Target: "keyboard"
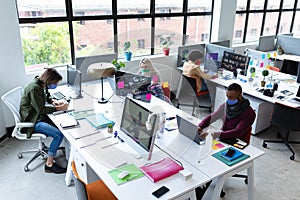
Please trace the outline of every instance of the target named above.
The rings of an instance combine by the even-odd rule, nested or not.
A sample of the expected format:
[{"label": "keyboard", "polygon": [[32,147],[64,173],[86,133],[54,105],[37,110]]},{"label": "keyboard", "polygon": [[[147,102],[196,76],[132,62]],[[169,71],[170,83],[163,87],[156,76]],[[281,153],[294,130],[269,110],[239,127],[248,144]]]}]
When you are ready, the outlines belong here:
[{"label": "keyboard", "polygon": [[58,91],[56,92],[51,95],[53,99],[54,98],[58,100],[65,98],[65,95]]},{"label": "keyboard", "polygon": [[300,102],[300,98],[294,98],[292,99],[298,102]]}]

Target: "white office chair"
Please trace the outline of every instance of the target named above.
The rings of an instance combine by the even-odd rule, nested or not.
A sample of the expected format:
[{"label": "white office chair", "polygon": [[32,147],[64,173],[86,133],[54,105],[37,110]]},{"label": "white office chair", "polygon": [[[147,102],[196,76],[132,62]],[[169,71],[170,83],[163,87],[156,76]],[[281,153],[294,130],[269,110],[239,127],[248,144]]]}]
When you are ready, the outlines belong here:
[{"label": "white office chair", "polygon": [[39,133],[33,133],[31,138],[27,138],[27,134],[21,133],[21,129],[27,127],[33,127],[34,125],[33,123],[27,122],[20,122],[20,118],[19,109],[22,92],[23,91],[22,87],[17,87],[8,92],[4,94],[1,98],[13,114],[15,121],[15,127],[12,133],[12,136],[18,138],[16,139],[25,140],[38,140],[38,149],[23,151],[17,154],[18,158],[20,159],[24,156],[21,154],[25,153],[36,152],[36,154],[28,161],[24,167],[25,172],[29,171],[28,165],[33,161],[40,156],[43,158],[47,155],[48,148],[46,146],[42,141],[43,138],[46,138],[46,135]]}]

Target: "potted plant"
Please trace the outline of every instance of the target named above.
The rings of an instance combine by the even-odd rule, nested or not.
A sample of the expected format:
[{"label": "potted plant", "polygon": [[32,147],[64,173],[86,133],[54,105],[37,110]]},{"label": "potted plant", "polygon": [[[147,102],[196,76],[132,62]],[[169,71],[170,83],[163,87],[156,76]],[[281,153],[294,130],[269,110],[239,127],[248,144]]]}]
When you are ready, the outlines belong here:
[{"label": "potted plant", "polygon": [[163,48],[163,54],[167,56],[169,55],[170,49],[169,47],[173,44],[174,44],[174,42],[167,38],[162,37],[161,39],[161,43],[160,43]]},{"label": "potted plant", "polygon": [[116,59],[115,59],[110,62],[116,67],[117,71],[120,71],[121,68],[125,68],[125,63]]},{"label": "potted plant", "polygon": [[256,71],[255,67],[251,67],[250,69],[251,77],[254,78],[255,76],[255,71]]},{"label": "potted plant", "polygon": [[264,87],[266,82],[265,81],[265,77],[269,75],[269,71],[267,70],[263,70],[262,72],[263,78],[263,80],[261,82],[261,87]]},{"label": "potted plant", "polygon": [[113,133],[113,124],[109,124],[107,125],[108,131],[108,133]]},{"label": "potted plant", "polygon": [[131,44],[130,41],[126,41],[124,44],[124,48],[123,48],[125,59],[126,61],[130,61],[131,60],[132,52],[131,53],[130,48]]}]

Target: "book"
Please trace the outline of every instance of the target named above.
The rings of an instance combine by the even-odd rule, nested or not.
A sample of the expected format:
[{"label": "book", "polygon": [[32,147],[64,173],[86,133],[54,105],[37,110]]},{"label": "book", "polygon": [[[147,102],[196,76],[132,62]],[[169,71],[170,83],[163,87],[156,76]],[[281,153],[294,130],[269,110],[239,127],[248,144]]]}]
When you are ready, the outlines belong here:
[{"label": "book", "polygon": [[233,165],[246,159],[250,157],[250,155],[243,153],[243,155],[231,161],[228,160],[222,157],[221,155],[223,152],[227,152],[228,149],[233,147],[228,147],[230,148],[227,148],[223,150],[216,153],[212,154],[212,156],[224,163],[229,166],[233,166]]},{"label": "book", "polygon": [[153,182],[156,182],[168,177],[169,177],[177,173],[181,170],[183,170],[183,167],[171,159],[169,158],[164,158],[164,159],[158,162],[147,165],[140,167],[141,170],[145,175],[147,177]]},{"label": "book", "polygon": [[[112,170],[108,172],[111,177],[115,182],[115,183],[119,185],[125,183],[139,178],[144,176],[144,175],[139,168],[138,168],[133,164],[129,164],[124,166],[123,166]],[[118,177],[119,175],[122,171],[128,171],[129,173],[129,175],[122,179],[121,179]]]},{"label": "book", "polygon": [[93,126],[97,129],[101,128],[105,128],[106,127],[110,124],[114,125],[116,123],[113,121],[108,119],[103,115],[105,114],[99,113],[98,114],[90,115],[86,117],[86,120]]},{"label": "book", "polygon": [[[240,151],[234,148],[231,147],[226,150],[228,151],[222,151],[221,156],[227,160],[230,161],[232,161],[244,155],[245,154]],[[232,156],[229,156],[227,155],[229,151],[233,152]]]}]

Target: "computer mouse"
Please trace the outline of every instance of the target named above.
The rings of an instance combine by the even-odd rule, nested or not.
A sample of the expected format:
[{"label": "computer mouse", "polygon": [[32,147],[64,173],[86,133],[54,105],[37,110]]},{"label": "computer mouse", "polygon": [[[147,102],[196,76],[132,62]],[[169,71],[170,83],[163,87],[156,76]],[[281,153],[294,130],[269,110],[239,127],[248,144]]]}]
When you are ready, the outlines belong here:
[{"label": "computer mouse", "polygon": [[123,179],[129,175],[130,173],[127,171],[121,171],[118,175],[118,176],[119,179]]}]

